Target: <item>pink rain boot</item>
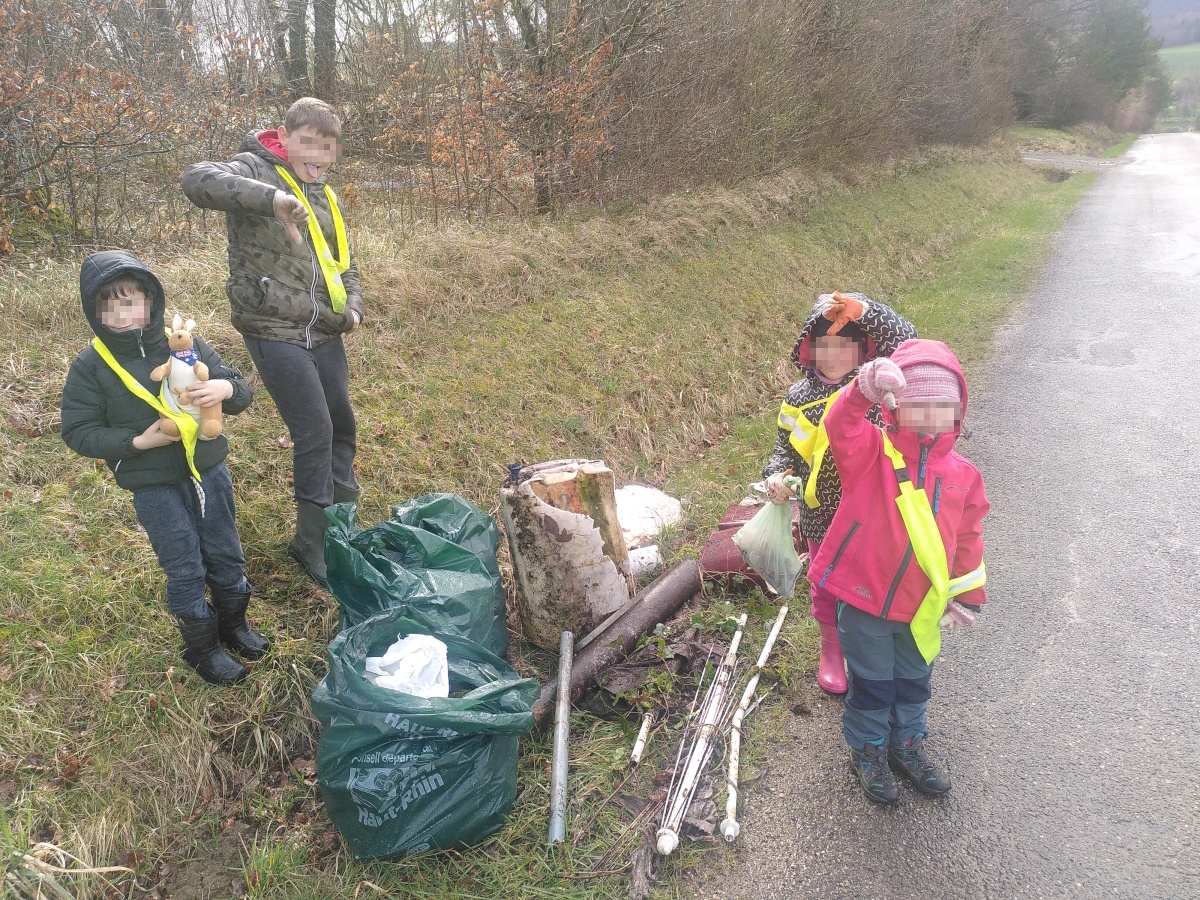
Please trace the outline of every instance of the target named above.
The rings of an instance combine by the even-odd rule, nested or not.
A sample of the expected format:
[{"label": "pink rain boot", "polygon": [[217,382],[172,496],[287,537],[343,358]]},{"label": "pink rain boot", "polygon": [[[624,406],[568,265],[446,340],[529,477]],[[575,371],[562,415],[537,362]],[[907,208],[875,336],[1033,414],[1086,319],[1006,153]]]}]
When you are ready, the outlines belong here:
[{"label": "pink rain boot", "polygon": [[847,681],[844,660],[835,626],[819,624],[821,645],[818,672],[818,683],[823,690],[831,694],[844,694],[847,690]]}]

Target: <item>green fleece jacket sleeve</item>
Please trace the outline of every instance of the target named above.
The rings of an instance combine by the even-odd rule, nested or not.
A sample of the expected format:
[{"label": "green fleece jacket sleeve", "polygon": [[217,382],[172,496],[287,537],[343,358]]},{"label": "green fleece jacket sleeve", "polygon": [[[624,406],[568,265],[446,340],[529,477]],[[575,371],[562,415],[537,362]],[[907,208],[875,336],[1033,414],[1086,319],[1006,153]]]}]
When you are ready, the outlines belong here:
[{"label": "green fleece jacket sleeve", "polygon": [[106,400],[103,392],[90,371],[77,363],[70,367],[64,388],[61,411],[61,432],[64,442],[77,453],[85,457],[115,461],[136,456],[142,452],[131,444],[140,433],[134,429],[108,426],[105,412]]}]

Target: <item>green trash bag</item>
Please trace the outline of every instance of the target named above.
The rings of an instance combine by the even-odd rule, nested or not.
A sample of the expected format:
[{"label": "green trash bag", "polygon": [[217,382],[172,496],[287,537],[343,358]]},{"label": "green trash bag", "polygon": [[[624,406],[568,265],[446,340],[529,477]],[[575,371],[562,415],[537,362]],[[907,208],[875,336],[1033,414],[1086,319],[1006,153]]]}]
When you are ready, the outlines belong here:
[{"label": "green trash bag", "polygon": [[[532,704],[540,689],[536,679],[521,679],[508,664],[476,643],[392,609],[342,631],[328,647],[329,672],[312,694],[312,709],[324,728],[317,752],[318,779],[328,815],[345,839],[357,859],[391,858],[476,844],[503,826],[516,798],[519,736],[533,728]],[[379,687],[363,677],[365,657],[380,655],[401,636],[431,633],[447,645],[451,697],[425,699]]]},{"label": "green trash bag", "polygon": [[342,628],[358,624],[381,611],[400,608],[421,611],[436,627],[467,637],[501,657],[508,649],[504,590],[495,553],[499,531],[492,518],[462,498],[445,494],[435,494],[413,500],[396,508],[392,518],[362,530],[355,525],[355,505],[342,503],[326,510],[331,525],[326,532],[325,555],[329,590],[342,606]]},{"label": "green trash bag", "polygon": [[500,574],[496,552],[502,535],[496,523],[489,515],[461,496],[450,493],[437,493],[410,500],[393,507],[392,520],[431,532],[475,553],[489,573],[498,579]]}]

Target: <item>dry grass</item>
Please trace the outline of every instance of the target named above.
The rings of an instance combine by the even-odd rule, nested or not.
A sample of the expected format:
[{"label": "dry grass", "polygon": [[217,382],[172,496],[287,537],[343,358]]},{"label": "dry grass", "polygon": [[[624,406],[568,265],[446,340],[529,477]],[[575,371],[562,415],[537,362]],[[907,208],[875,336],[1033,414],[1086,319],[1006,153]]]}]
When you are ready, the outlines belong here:
[{"label": "dry grass", "polygon": [[[850,287],[893,302],[930,335],[951,341],[972,370],[983,359],[991,329],[1020,295],[1054,229],[1089,181],[1081,177],[1054,186],[1019,164],[1008,146],[984,151],[930,151],[887,172],[816,178],[790,173],[765,182],[545,222],[396,235],[370,226],[384,214],[358,209],[356,240],[367,293],[367,326],[349,344],[359,430],[364,522],[383,518],[393,502],[433,490],[456,490],[492,512],[505,462],[565,455],[604,456],[622,477],[650,481],[691,500],[689,518],[669,548],[675,556],[694,552],[724,506],[754,479],[772,441],[772,409],[792,375],[785,361],[797,325],[820,290]],[[376,896],[367,882],[395,896],[610,896],[624,888],[621,878],[578,879],[601,858],[629,818],[611,807],[575,850],[546,855],[544,841],[549,754],[543,737],[523,741],[518,804],[507,828],[476,850],[390,864],[358,864],[330,834],[312,778],[293,764],[311,757],[317,733],[307,697],[324,670],[323,652],[336,627],[336,604],[305,581],[283,552],[290,532],[289,452],[276,443],[287,432],[264,391],[249,414],[228,423],[241,529],[256,598],[251,611],[275,642],[244,687],[221,691],[202,686],[180,661],[157,567],[125,494],[91,462],[70,454],[56,432],[58,398],[69,360],[90,335],[78,308],[75,262],[8,270],[0,283],[0,517],[0,851],[25,851],[38,842],[68,853],[63,869],[132,864],[147,885],[188,856],[213,860],[212,877],[256,897]],[[252,367],[224,312],[224,252],[215,239],[179,257],[154,260],[174,309],[194,315],[204,336],[245,373]],[[572,818],[585,813],[621,779],[629,739],[622,727],[580,713],[575,720]],[[778,674],[787,690],[812,660],[812,622],[799,612],[785,633]],[[132,892],[128,876],[55,876],[75,894],[102,896],[108,879]],[[699,617],[720,628],[744,596],[710,597]],[[513,662],[524,673],[545,673],[546,657],[514,644]],[[670,740],[659,734],[648,771],[662,765]],[[171,890],[184,897],[197,870],[193,863]],[[666,868],[668,876],[696,858],[691,848]]]}]

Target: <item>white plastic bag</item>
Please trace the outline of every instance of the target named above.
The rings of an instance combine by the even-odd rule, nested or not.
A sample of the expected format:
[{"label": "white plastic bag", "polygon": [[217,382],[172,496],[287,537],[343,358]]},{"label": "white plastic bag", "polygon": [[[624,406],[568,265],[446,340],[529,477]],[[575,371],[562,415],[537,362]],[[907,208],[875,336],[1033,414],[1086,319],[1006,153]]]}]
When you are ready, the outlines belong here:
[{"label": "white plastic bag", "polygon": [[615,498],[617,514],[627,546],[632,549],[647,546],[664,528],[678,524],[683,518],[683,508],[680,501],[655,488],[635,483],[627,485],[615,492]]},{"label": "white plastic bag", "polygon": [[635,549],[629,551],[631,574],[636,578],[653,571],[662,565],[663,560],[658,545],[651,545],[646,547]]},{"label": "white plastic bag", "polygon": [[791,502],[777,504],[768,502],[733,537],[734,543],[738,546],[747,565],[767,582],[772,589],[783,598],[790,598],[802,568],[802,561],[795,549],[792,530],[793,506]]},{"label": "white plastic bag", "polygon": [[421,634],[411,634],[398,640],[389,647],[383,656],[364,658],[364,677],[379,687],[424,698],[438,697],[445,698],[449,695],[447,648],[443,642],[429,635]]}]

